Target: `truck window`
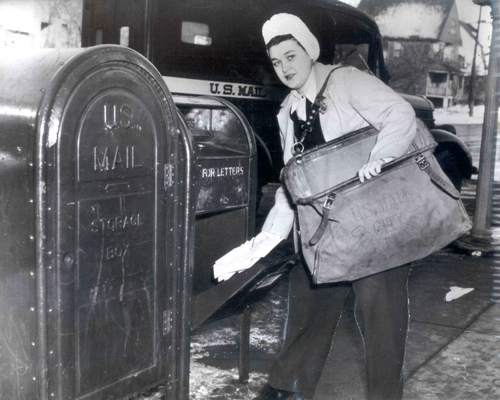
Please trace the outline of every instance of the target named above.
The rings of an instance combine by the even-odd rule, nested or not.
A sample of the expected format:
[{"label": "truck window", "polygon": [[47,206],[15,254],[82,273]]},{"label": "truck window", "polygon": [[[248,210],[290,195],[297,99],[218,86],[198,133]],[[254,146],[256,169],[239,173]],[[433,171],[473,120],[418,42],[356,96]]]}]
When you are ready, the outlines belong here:
[{"label": "truck window", "polygon": [[369,51],[369,44],[337,44],[335,47],[335,63],[340,63],[353,66],[361,70],[366,70],[367,68],[368,57]]},{"label": "truck window", "polygon": [[181,27],[181,41],[185,43],[206,46],[210,46],[212,43],[212,39],[210,36],[210,30],[208,25],[201,23],[189,21],[183,21]]}]

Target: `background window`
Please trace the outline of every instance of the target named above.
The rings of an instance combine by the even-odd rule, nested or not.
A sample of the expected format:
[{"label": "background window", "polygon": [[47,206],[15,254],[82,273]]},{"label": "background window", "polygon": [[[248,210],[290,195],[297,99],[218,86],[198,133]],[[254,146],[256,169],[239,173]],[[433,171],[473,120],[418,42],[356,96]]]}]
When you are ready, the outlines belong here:
[{"label": "background window", "polygon": [[397,58],[401,57],[402,49],[402,44],[399,42],[394,42],[393,45],[393,57]]},{"label": "background window", "polygon": [[188,21],[183,21],[182,24],[181,42],[188,43],[198,45],[207,46],[211,45],[212,41],[210,34],[209,26],[206,24]]}]

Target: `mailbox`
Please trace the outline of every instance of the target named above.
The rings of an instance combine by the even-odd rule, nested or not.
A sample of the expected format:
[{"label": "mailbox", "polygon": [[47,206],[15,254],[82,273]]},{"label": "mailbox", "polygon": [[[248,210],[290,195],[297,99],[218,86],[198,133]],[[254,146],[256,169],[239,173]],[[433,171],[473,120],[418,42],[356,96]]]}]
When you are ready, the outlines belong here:
[{"label": "mailbox", "polygon": [[256,168],[256,148],[254,135],[248,122],[241,112],[232,104],[220,98],[174,95],[174,101],[181,115],[181,119],[193,139],[195,150],[195,158],[194,177],[197,196],[196,205],[194,272],[192,295],[195,297],[213,287],[217,284],[213,278],[213,266],[216,260],[234,248],[239,246],[254,235],[256,187],[257,183]]},{"label": "mailbox", "polygon": [[174,100],[179,112],[179,119],[181,126],[192,139],[195,149],[194,177],[196,198],[194,269],[192,280],[190,326],[193,330],[206,320],[211,322],[233,315],[239,315],[240,325],[239,364],[240,381],[246,381],[249,376],[250,305],[273,287],[274,283],[294,266],[297,256],[290,250],[291,256],[284,258],[270,256],[263,261],[223,282],[217,283],[213,276],[213,266],[216,260],[254,235],[257,178],[255,137],[248,122],[241,112],[231,103],[219,98],[175,95]]},{"label": "mailbox", "polygon": [[[178,383],[186,380],[185,358],[188,351],[189,308],[184,291],[189,284],[195,203],[191,205],[192,144],[179,128],[174,104],[161,76],[145,58],[132,50],[117,46],[99,46],[88,49],[57,50],[49,49],[2,53],[0,59],[0,397],[7,399],[108,399],[124,398],[160,382],[166,382],[167,398],[182,398],[186,396]],[[243,200],[228,195],[227,208],[241,207]],[[230,166],[220,159],[220,168]]]}]

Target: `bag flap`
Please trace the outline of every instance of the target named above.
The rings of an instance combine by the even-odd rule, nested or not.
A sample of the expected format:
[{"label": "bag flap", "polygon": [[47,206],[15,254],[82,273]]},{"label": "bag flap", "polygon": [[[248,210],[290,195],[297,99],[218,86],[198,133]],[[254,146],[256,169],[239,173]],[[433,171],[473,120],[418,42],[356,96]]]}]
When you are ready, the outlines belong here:
[{"label": "bag flap", "polygon": [[293,204],[308,204],[324,197],[331,193],[340,194],[371,182],[385,175],[395,169],[401,168],[416,163],[415,157],[421,154],[430,159],[433,155],[433,151],[437,143],[429,144],[426,148],[425,148],[414,151],[383,165],[381,173],[369,180],[367,180],[363,183],[360,182],[356,170],[354,176],[334,186],[328,187],[321,191],[308,196],[296,197],[295,199],[292,195]]},{"label": "bag flap", "polygon": [[[320,198],[333,191],[344,190],[348,186],[360,183],[357,174],[360,168],[368,161],[370,153],[377,140],[378,131],[373,127],[369,126],[345,135],[339,138],[295,156],[291,158],[283,169],[283,178],[294,204],[304,204]],[[437,144],[432,135],[422,121],[417,118],[417,133],[410,149],[407,154],[384,165],[383,171],[403,166],[402,162],[409,163],[414,162],[413,158],[420,153],[430,152],[426,155],[430,157]]]},{"label": "bag flap", "polygon": [[294,203],[301,199],[313,196],[337,185],[354,176],[362,165],[368,161],[370,153],[376,141],[378,131],[372,127],[367,127],[346,135],[298,155],[289,160],[283,171],[283,177],[288,190]]}]

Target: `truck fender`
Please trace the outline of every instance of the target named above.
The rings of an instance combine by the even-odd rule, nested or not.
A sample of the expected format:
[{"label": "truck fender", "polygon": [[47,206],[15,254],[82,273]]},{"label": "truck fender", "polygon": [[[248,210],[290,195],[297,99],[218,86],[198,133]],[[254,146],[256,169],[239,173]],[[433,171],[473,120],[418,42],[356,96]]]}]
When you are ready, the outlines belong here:
[{"label": "truck fender", "polygon": [[434,152],[434,153],[444,172],[447,174],[458,189],[461,184],[461,179],[470,179],[472,174],[477,170],[473,167],[472,158],[470,151],[464,142],[452,133],[441,129],[430,129],[431,133],[438,144]]},{"label": "truck fender", "polygon": [[466,144],[454,134],[442,129],[430,129],[430,132],[438,144],[444,143],[452,144],[452,143],[459,147],[465,156],[469,161],[469,162],[472,167],[472,156]]}]

